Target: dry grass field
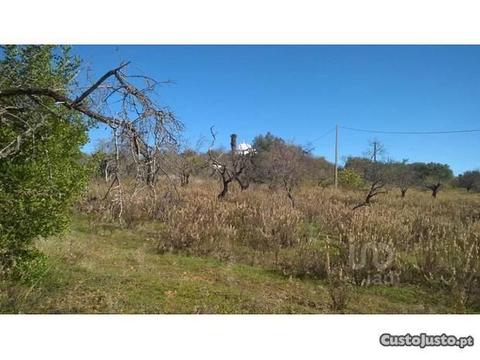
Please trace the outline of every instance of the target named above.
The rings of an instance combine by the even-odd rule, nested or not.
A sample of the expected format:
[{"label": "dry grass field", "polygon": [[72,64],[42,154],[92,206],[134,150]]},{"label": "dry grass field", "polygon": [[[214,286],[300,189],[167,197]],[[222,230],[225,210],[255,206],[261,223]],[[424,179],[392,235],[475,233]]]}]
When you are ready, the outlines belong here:
[{"label": "dry grass field", "polygon": [[396,188],[386,194],[378,196],[372,205],[352,210],[365,197],[362,191],[303,186],[295,192],[295,208],[280,189],[275,190],[253,185],[246,191],[235,188],[222,200],[217,200],[218,182],[195,180],[188,186],[178,188],[178,193],[167,192],[160,185],[154,192],[150,189],[136,189],[124,184],[122,203],[111,193],[105,200],[106,184],[93,183],[76,208],[71,231],[64,236],[37,240],[36,246],[44,254],[42,266],[36,266],[37,276],[12,284],[4,284],[0,304],[1,312],[56,313],[382,313],[460,313],[480,311],[479,277],[480,273],[480,195],[446,189],[434,200],[427,191],[410,190],[404,200]]}]

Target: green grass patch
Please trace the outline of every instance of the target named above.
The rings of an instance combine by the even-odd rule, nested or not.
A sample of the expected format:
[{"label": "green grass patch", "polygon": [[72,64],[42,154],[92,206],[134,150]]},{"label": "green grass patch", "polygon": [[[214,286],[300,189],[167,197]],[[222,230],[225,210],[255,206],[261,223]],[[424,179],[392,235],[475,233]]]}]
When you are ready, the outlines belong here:
[{"label": "green grass patch", "polygon": [[[288,277],[270,269],[225,261],[207,257],[198,257],[167,253],[161,255],[156,253],[153,247],[140,231],[128,230],[117,227],[104,233],[90,228],[86,218],[82,217],[75,220],[70,234],[62,238],[51,238],[38,241],[37,247],[47,257],[50,270],[33,284],[3,283],[0,301],[0,311],[6,313],[330,313],[330,301],[325,281]],[[431,297],[425,289],[410,286],[392,287],[383,286],[355,287],[352,299],[347,307],[346,313],[403,313],[450,312],[443,297]]]}]

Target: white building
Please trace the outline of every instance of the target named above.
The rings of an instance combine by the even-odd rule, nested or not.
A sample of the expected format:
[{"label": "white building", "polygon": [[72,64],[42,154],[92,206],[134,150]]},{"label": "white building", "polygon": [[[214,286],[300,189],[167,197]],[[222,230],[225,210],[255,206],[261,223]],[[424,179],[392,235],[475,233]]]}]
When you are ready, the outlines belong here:
[{"label": "white building", "polygon": [[247,155],[251,153],[254,153],[255,151],[251,145],[244,142],[241,142],[237,147],[237,152],[242,155]]}]

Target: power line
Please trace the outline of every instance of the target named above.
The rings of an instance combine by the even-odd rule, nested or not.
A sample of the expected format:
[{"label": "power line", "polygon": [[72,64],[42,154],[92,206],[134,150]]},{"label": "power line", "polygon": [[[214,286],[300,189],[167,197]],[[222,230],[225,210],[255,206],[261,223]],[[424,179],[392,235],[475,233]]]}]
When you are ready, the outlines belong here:
[{"label": "power line", "polygon": [[335,130],[335,127],[332,127],[332,128],[323,134],[313,140],[309,141],[309,143],[313,143],[318,141],[320,140],[331,133]]},{"label": "power line", "polygon": [[463,133],[467,133],[480,132],[480,129],[457,130],[441,131],[391,131],[373,130],[353,128],[348,127],[340,126],[340,128],[353,131],[362,132],[373,133],[388,134],[411,135],[425,135],[442,134]]}]

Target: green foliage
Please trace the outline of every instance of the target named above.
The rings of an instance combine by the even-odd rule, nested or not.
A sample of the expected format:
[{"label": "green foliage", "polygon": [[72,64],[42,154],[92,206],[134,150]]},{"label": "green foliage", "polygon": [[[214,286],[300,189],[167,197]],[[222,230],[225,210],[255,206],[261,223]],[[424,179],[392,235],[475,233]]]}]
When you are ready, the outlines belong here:
[{"label": "green foliage", "polygon": [[387,182],[402,189],[407,189],[416,185],[420,185],[418,175],[414,171],[411,165],[406,163],[406,160],[400,162],[396,162],[392,161],[382,165],[383,169],[382,168],[383,176]]},{"label": "green foliage", "polygon": [[418,186],[422,187],[428,184],[440,183],[443,185],[448,184],[454,177],[453,173],[448,164],[432,163],[425,163],[419,162],[408,164],[405,160],[401,162],[396,162],[392,161],[386,162],[375,162],[367,158],[355,157],[349,157],[345,164],[345,169],[352,170],[359,174],[364,181],[368,181],[381,180],[386,183],[406,189],[413,186]]},{"label": "green foliage", "polygon": [[340,170],[338,174],[338,181],[340,186],[343,187],[353,189],[357,189],[363,186],[364,182],[361,176],[355,170],[346,168],[341,170]]},{"label": "green foliage", "polygon": [[281,145],[285,144],[285,141],[281,138],[274,135],[269,132],[268,132],[264,135],[259,135],[254,138],[252,146],[256,150],[257,154],[260,154],[264,152],[268,152],[275,144],[281,144]]},{"label": "green foliage", "polygon": [[454,177],[453,173],[448,164],[444,164],[436,163],[430,162],[432,163],[415,163],[409,164],[415,173],[419,181],[428,183],[429,182],[439,182],[444,183],[452,180]]},{"label": "green foliage", "polygon": [[10,267],[8,275],[12,280],[25,284],[34,284],[42,279],[47,275],[50,268],[47,257],[45,255],[34,249],[28,249],[16,254],[15,260]]},{"label": "green foliage", "polygon": [[[81,116],[58,105],[52,100],[24,96],[0,100],[0,108],[14,107],[20,110],[14,115],[1,115],[0,140],[1,149],[19,136],[23,139],[20,148],[13,155],[0,159],[0,266],[5,270],[11,270],[17,266],[17,260],[24,258],[32,241],[39,236],[47,236],[59,233],[66,228],[69,220],[69,209],[86,184],[87,174],[86,166],[82,164],[80,147],[87,142],[87,127]],[[0,84],[1,88],[26,87],[40,87],[53,88],[68,94],[80,62],[69,54],[69,47],[35,46],[6,46],[0,61]],[[35,127],[35,131],[25,136],[25,129]]]},{"label": "green foliage", "polygon": [[467,171],[462,174],[459,175],[457,179],[457,185],[460,187],[467,189],[467,191],[473,190],[474,191],[480,191],[480,171],[476,170],[474,171]]},{"label": "green foliage", "polygon": [[345,163],[345,169],[347,169],[352,170],[359,175],[364,179],[370,181],[371,173],[374,166],[373,162],[369,159],[360,157],[348,157]]}]

